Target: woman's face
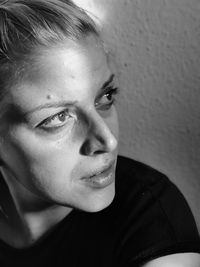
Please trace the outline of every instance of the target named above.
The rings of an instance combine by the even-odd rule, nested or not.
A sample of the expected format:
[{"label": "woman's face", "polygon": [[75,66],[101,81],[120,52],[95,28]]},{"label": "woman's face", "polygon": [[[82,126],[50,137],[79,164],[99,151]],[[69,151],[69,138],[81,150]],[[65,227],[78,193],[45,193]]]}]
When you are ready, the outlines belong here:
[{"label": "woman's face", "polygon": [[106,56],[101,46],[92,35],[77,45],[69,41],[61,46],[44,51],[40,51],[36,66],[29,71],[23,81],[10,89],[8,93],[8,110],[3,119],[4,129],[1,133],[0,153],[4,163],[4,170],[23,187],[45,201],[77,208],[89,211],[98,211],[109,205],[114,198],[114,181],[117,153],[118,123],[116,109],[112,102],[116,93],[113,76],[109,68]]}]

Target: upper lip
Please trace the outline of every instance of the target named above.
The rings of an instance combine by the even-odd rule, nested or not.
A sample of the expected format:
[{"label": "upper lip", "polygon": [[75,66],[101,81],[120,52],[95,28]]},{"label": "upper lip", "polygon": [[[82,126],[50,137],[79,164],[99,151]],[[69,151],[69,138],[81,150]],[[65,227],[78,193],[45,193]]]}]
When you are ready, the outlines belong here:
[{"label": "upper lip", "polygon": [[104,167],[98,168],[96,169],[88,173],[88,174],[81,178],[82,179],[84,179],[92,177],[100,174],[106,171],[112,167],[115,161],[116,160],[112,160],[109,164],[102,166]]}]

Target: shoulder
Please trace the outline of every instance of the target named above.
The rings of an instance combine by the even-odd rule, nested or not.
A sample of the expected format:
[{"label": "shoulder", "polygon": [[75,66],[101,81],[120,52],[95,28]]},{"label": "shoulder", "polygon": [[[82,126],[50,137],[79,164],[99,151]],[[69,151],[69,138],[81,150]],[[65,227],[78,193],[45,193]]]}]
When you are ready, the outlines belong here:
[{"label": "shoulder", "polygon": [[[159,171],[145,164],[135,160],[122,156],[118,156],[117,166],[116,171],[116,188],[118,191],[124,190],[129,188],[127,185],[140,187],[140,191],[141,190],[145,192],[150,190],[155,192],[156,188],[159,192],[159,188],[168,187],[170,187],[170,189],[174,189],[177,193],[177,189],[176,187],[168,178],[168,177]],[[180,193],[179,191],[178,189],[178,193]]]},{"label": "shoulder", "polygon": [[194,218],[187,202],[183,195],[173,182],[171,182],[167,176],[151,167],[146,165],[143,163],[125,157],[119,156],[118,159],[118,163],[116,173],[116,200],[119,200],[118,205],[126,206],[126,210],[133,213],[136,208],[140,213],[140,218],[144,216],[147,219],[153,216],[155,216],[154,220],[161,218],[170,225],[171,231],[171,235],[179,241],[182,237],[186,238],[186,236],[190,239],[191,237],[195,238],[197,234],[197,230]]},{"label": "shoulder", "polygon": [[142,266],[144,267],[199,267],[200,265],[200,254],[194,253],[177,253],[179,254],[175,254],[162,257],[158,258],[147,263]]},{"label": "shoulder", "polygon": [[116,172],[116,196],[113,202],[112,206],[117,214],[115,223],[120,225],[120,229],[118,236],[121,243],[119,250],[124,251],[121,253],[123,262],[140,262],[151,259],[160,257],[174,253],[200,252],[200,242],[194,218],[188,205],[184,197],[178,189],[165,175],[151,167],[137,161],[125,157],[119,156]]}]

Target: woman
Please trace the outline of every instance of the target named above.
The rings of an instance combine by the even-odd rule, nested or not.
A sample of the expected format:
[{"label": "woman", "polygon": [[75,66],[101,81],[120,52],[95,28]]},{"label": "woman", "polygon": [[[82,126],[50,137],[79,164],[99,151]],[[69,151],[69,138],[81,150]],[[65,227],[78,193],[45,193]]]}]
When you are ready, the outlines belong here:
[{"label": "woman", "polygon": [[117,115],[114,103],[118,89],[115,84],[115,77],[111,70],[98,33],[92,20],[80,9],[68,0],[9,0],[0,2],[0,36],[1,40],[0,55],[1,102],[0,145],[1,170],[0,199],[1,207],[0,230],[0,266],[93,266],[97,267],[114,266],[162,266],[166,264],[182,266],[198,266],[199,262],[200,242],[194,220],[185,200],[173,184],[162,174],[140,163],[117,155],[118,127]]}]

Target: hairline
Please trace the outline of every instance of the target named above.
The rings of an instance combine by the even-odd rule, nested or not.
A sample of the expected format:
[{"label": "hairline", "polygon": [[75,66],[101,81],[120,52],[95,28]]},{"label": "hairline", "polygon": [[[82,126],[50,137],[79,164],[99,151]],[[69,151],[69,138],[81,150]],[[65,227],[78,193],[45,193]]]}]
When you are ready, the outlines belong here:
[{"label": "hairline", "polygon": [[[100,34],[96,27],[94,22],[84,10],[77,6],[77,15],[76,12],[76,6],[73,2],[72,4],[75,8],[70,18],[71,22],[69,22],[69,28],[66,27],[66,30],[63,28],[66,22],[65,19],[61,19],[61,22],[55,22],[55,27],[52,28],[47,25],[46,26],[39,23],[37,27],[38,32],[35,35],[30,32],[32,40],[27,37],[27,42],[21,52],[18,50],[16,56],[13,51],[15,50],[13,45],[9,48],[8,52],[2,60],[0,68],[0,72],[8,76],[8,80],[2,78],[3,85],[1,89],[0,103],[9,88],[23,80],[27,70],[31,70],[35,65],[40,52],[51,49],[55,47],[62,46],[62,43],[68,41],[74,44],[78,43],[82,40],[86,38],[90,35],[96,36],[100,41]],[[59,8],[54,11],[57,12],[60,8],[60,14],[62,17],[65,13],[65,9],[62,10],[62,0],[59,0],[57,8]],[[16,39],[17,45],[23,44],[22,40]],[[41,4],[45,6],[45,1],[44,3],[39,0],[37,5]],[[80,19],[80,29],[77,23],[77,19]],[[54,3],[50,0],[49,0],[49,7]],[[34,29],[34,24],[31,25],[32,29]],[[41,18],[45,16],[43,12]],[[75,20],[73,25],[73,15]],[[20,49],[19,45],[17,47],[16,49]],[[74,27],[69,30],[71,26]],[[5,11],[7,8],[5,5]],[[33,12],[37,12],[34,9]],[[54,10],[53,9],[52,13],[53,15]],[[69,1],[69,6],[71,5]],[[26,39],[23,40],[26,42]],[[22,5],[23,7],[23,0]]]}]

